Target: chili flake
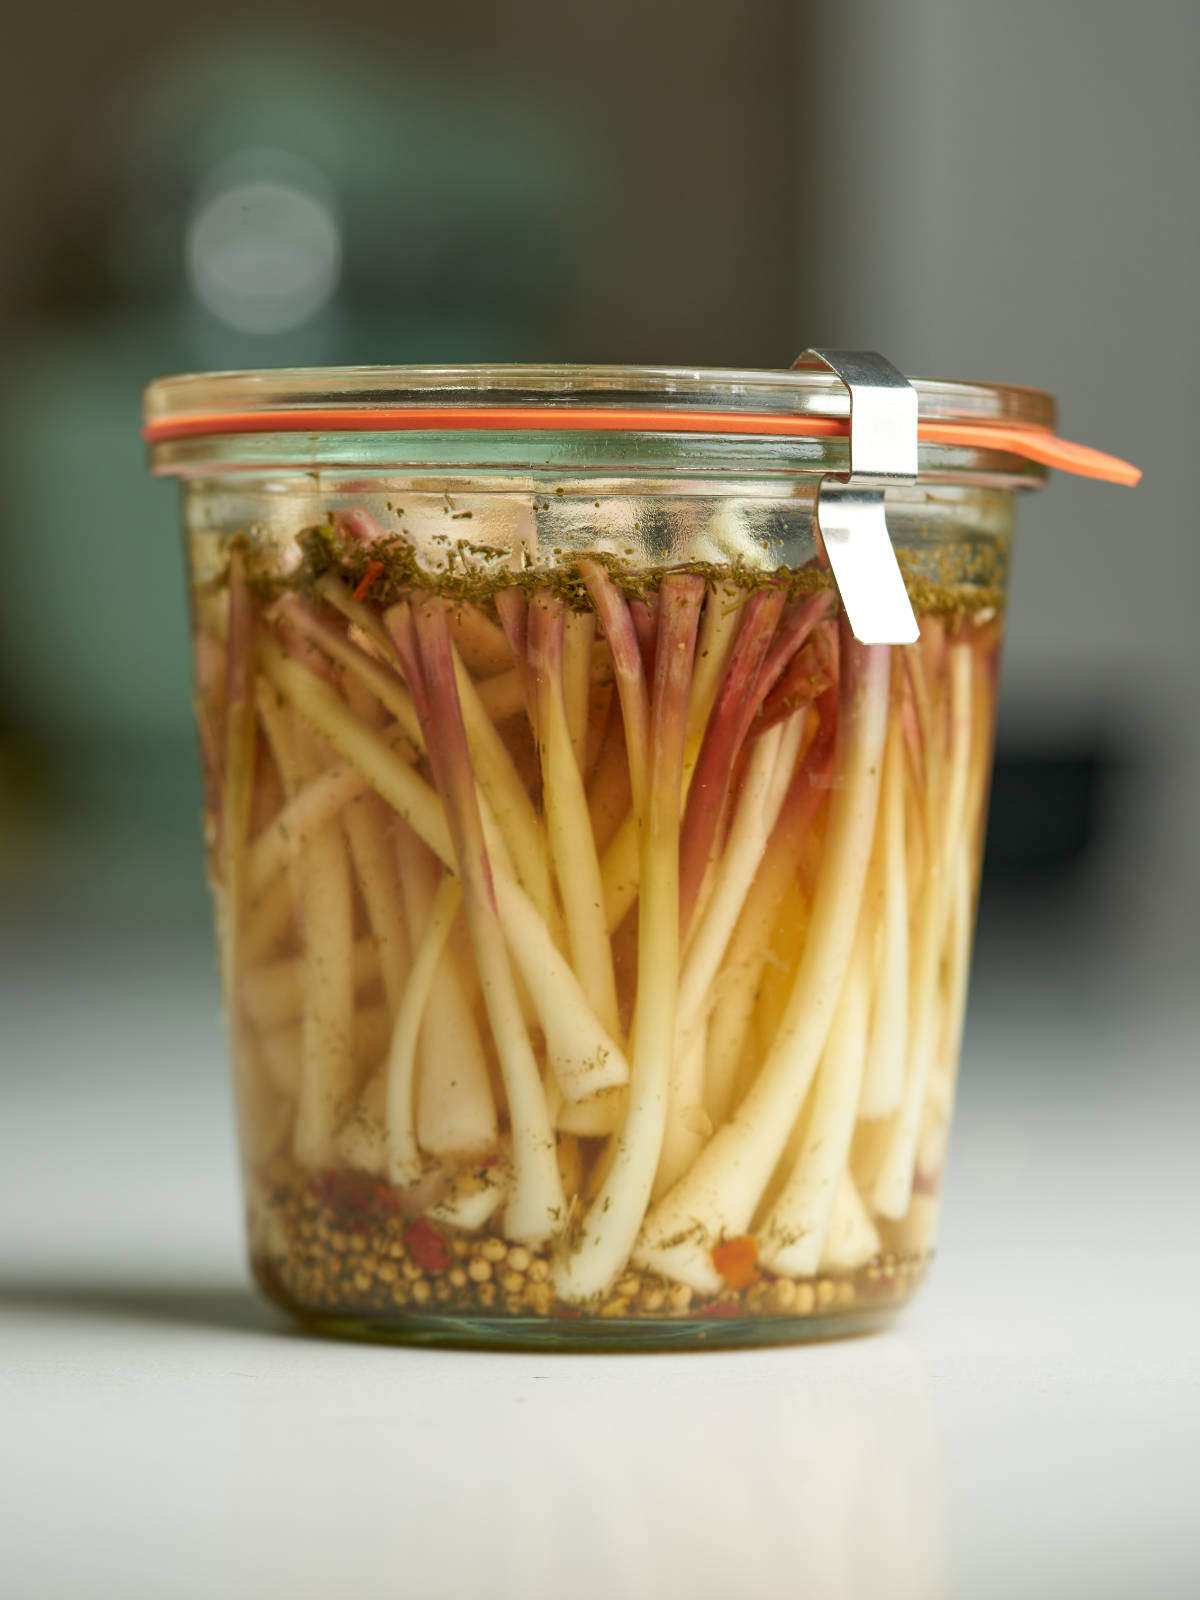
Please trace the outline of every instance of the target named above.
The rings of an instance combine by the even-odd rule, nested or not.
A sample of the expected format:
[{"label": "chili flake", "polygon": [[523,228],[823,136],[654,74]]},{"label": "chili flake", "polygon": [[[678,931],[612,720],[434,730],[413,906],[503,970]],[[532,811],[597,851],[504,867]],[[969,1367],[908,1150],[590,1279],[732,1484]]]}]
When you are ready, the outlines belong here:
[{"label": "chili flake", "polygon": [[699,1315],[710,1318],[728,1319],[735,1318],[745,1315],[745,1310],[739,1302],[727,1300],[718,1300],[700,1308]]},{"label": "chili flake", "polygon": [[731,1288],[738,1289],[746,1288],[758,1281],[760,1274],[756,1266],[757,1255],[755,1242],[751,1236],[745,1235],[724,1241],[713,1248],[711,1255],[714,1266],[724,1280]]},{"label": "chili flake", "polygon": [[444,1235],[426,1219],[422,1217],[410,1222],[404,1229],[404,1242],[413,1261],[422,1271],[436,1273],[446,1270],[451,1264],[451,1253]]},{"label": "chili flake", "polygon": [[371,587],[385,571],[385,563],[376,559],[369,562],[362,577],[353,591],[353,599],[358,602],[364,600]]}]

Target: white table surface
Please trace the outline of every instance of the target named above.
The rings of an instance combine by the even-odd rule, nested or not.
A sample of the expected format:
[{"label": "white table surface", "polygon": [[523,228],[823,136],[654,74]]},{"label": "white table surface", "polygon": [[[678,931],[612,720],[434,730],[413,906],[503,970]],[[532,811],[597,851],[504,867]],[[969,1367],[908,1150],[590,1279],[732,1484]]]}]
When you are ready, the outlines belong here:
[{"label": "white table surface", "polygon": [[928,1289],[887,1333],[795,1350],[614,1357],[511,1355],[359,1347],[300,1336],[252,1294],[244,1270],[228,1104],[209,971],[116,943],[61,971],[48,950],[14,945],[0,975],[7,1077],[0,1142],[0,1591],[13,1597],[496,1597],[972,1596],[1193,1596],[1200,1593],[1200,1403],[1197,1380],[1200,1083],[1195,1009],[1181,1004],[1130,1003],[1083,985],[996,986],[973,1005],[941,1256]]}]

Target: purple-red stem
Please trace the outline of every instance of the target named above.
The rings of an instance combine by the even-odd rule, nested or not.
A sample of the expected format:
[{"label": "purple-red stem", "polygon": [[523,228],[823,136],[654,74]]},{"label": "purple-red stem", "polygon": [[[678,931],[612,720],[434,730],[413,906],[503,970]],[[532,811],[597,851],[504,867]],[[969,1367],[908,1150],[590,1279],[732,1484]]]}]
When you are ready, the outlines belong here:
[{"label": "purple-red stem", "polygon": [[203,699],[197,698],[195,709],[201,756],[202,773],[206,810],[216,823],[216,842],[220,837],[220,802],[224,773],[221,750],[211,711]]},{"label": "purple-red stem", "polygon": [[[445,802],[447,774],[444,769],[442,739],[434,733],[430,688],[426,682],[419,642],[411,608],[406,601],[389,608],[384,615],[384,621],[391,639],[416,712],[435,785],[442,794]],[[453,698],[458,706],[457,691]]]},{"label": "purple-red stem", "polygon": [[385,536],[384,530],[370,510],[365,507],[355,507],[335,514],[334,525],[337,531],[347,538],[358,544],[368,546],[382,541]]},{"label": "purple-red stem", "polygon": [[629,608],[643,658],[645,674],[648,680],[654,677],[658,618],[659,595],[653,594],[645,598],[630,599]]},{"label": "purple-red stem", "polygon": [[218,834],[219,860],[235,852],[248,830],[253,789],[253,770],[257,726],[254,702],[255,669],[255,609],[245,574],[244,560],[240,548],[233,549],[230,558],[225,700],[226,758],[223,768],[227,801],[235,793],[238,816],[221,816]]},{"label": "purple-red stem", "polygon": [[839,690],[836,681],[816,699],[818,722],[816,731],[784,799],[775,830],[792,841],[798,853],[810,832],[823,800],[827,797],[831,783],[839,715]]},{"label": "purple-red stem", "polygon": [[497,590],[494,601],[498,617],[508,645],[511,656],[519,678],[529,720],[535,727],[535,691],[528,663],[528,620],[526,595],[516,585]]},{"label": "purple-red stem", "polygon": [[[465,891],[479,894],[493,916],[496,911],[493,885],[468,749],[466,731],[456,685],[451,639],[445,612],[440,601],[423,600],[394,627],[392,611],[387,618],[426,735],[426,745],[437,786],[441,792],[459,856],[459,868]],[[437,735],[432,737],[434,713],[437,719]],[[421,682],[419,695],[414,679]]]},{"label": "purple-red stem", "polygon": [[688,796],[680,843],[680,897],[681,927],[687,931],[722,814],[736,757],[758,704],[755,690],[761,668],[786,599],[781,589],[771,588],[757,591],[746,604],[742,623],[704,735]]},{"label": "purple-red stem", "polygon": [[527,633],[527,659],[534,674],[538,695],[550,692],[561,680],[563,665],[563,647],[565,616],[564,602],[549,591],[539,591],[531,600],[528,610]]},{"label": "purple-red stem", "polygon": [[808,596],[789,607],[776,632],[775,638],[765,658],[756,688],[757,697],[762,703],[778,682],[785,670],[802,648],[817,625],[825,619],[833,607],[833,592],[824,589]]},{"label": "purple-red stem", "polygon": [[831,666],[836,657],[836,635],[830,623],[821,623],[809,632],[761,703],[752,725],[754,735],[759,736],[780,721],[791,715],[800,705],[809,703],[828,687],[833,675]]},{"label": "purple-red stem", "polygon": [[649,753],[649,704],[644,659],[629,604],[604,568],[595,561],[583,560],[580,569],[598,614],[611,657],[626,735],[626,746],[631,788],[636,815],[643,816]]}]

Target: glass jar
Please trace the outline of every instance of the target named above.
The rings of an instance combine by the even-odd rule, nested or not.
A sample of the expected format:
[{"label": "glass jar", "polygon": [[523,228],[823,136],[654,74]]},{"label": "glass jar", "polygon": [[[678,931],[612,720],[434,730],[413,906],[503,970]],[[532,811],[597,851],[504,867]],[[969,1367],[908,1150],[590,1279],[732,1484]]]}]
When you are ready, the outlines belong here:
[{"label": "glass jar", "polygon": [[1055,449],[1052,400],[1035,390],[919,381],[920,478],[887,492],[887,521],[921,634],[909,646],[861,645],[852,634],[813,523],[821,477],[847,470],[847,394],[833,374],[561,368],[371,369],[224,374],[159,380],[146,395],[153,471],[180,479],[191,582],[196,707],[207,799],[206,834],[244,1163],[251,1260],[265,1293],[306,1323],[328,1331],[420,1342],[629,1347],[795,1341],[874,1325],[914,1292],[931,1258],[962,1027],[988,783],[1014,490],[1039,485]]}]

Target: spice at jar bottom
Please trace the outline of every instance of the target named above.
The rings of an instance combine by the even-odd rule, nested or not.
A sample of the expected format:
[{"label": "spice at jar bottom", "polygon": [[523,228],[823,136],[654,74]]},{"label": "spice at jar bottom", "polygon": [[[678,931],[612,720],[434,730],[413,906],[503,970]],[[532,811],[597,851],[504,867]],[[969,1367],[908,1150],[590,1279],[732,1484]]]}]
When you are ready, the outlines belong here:
[{"label": "spice at jar bottom", "polygon": [[[384,1330],[409,1316],[463,1319],[467,1329],[478,1320],[544,1319],[551,1327],[560,1321],[569,1336],[583,1315],[580,1308],[555,1297],[552,1252],[511,1243],[493,1231],[469,1232],[402,1215],[400,1194],[385,1182],[334,1171],[314,1178],[285,1158],[268,1163],[252,1184],[251,1219],[255,1270],[266,1292],[287,1309],[313,1319],[354,1318]],[[644,1323],[744,1319],[845,1318],[892,1308],[912,1292],[925,1270],[928,1254],[888,1252],[855,1271],[830,1271],[799,1281],[751,1267],[748,1272],[732,1272],[716,1294],[703,1294],[651,1272],[630,1268],[586,1313],[589,1319]],[[936,1200],[918,1197],[916,1207],[925,1209],[928,1229]]]}]

